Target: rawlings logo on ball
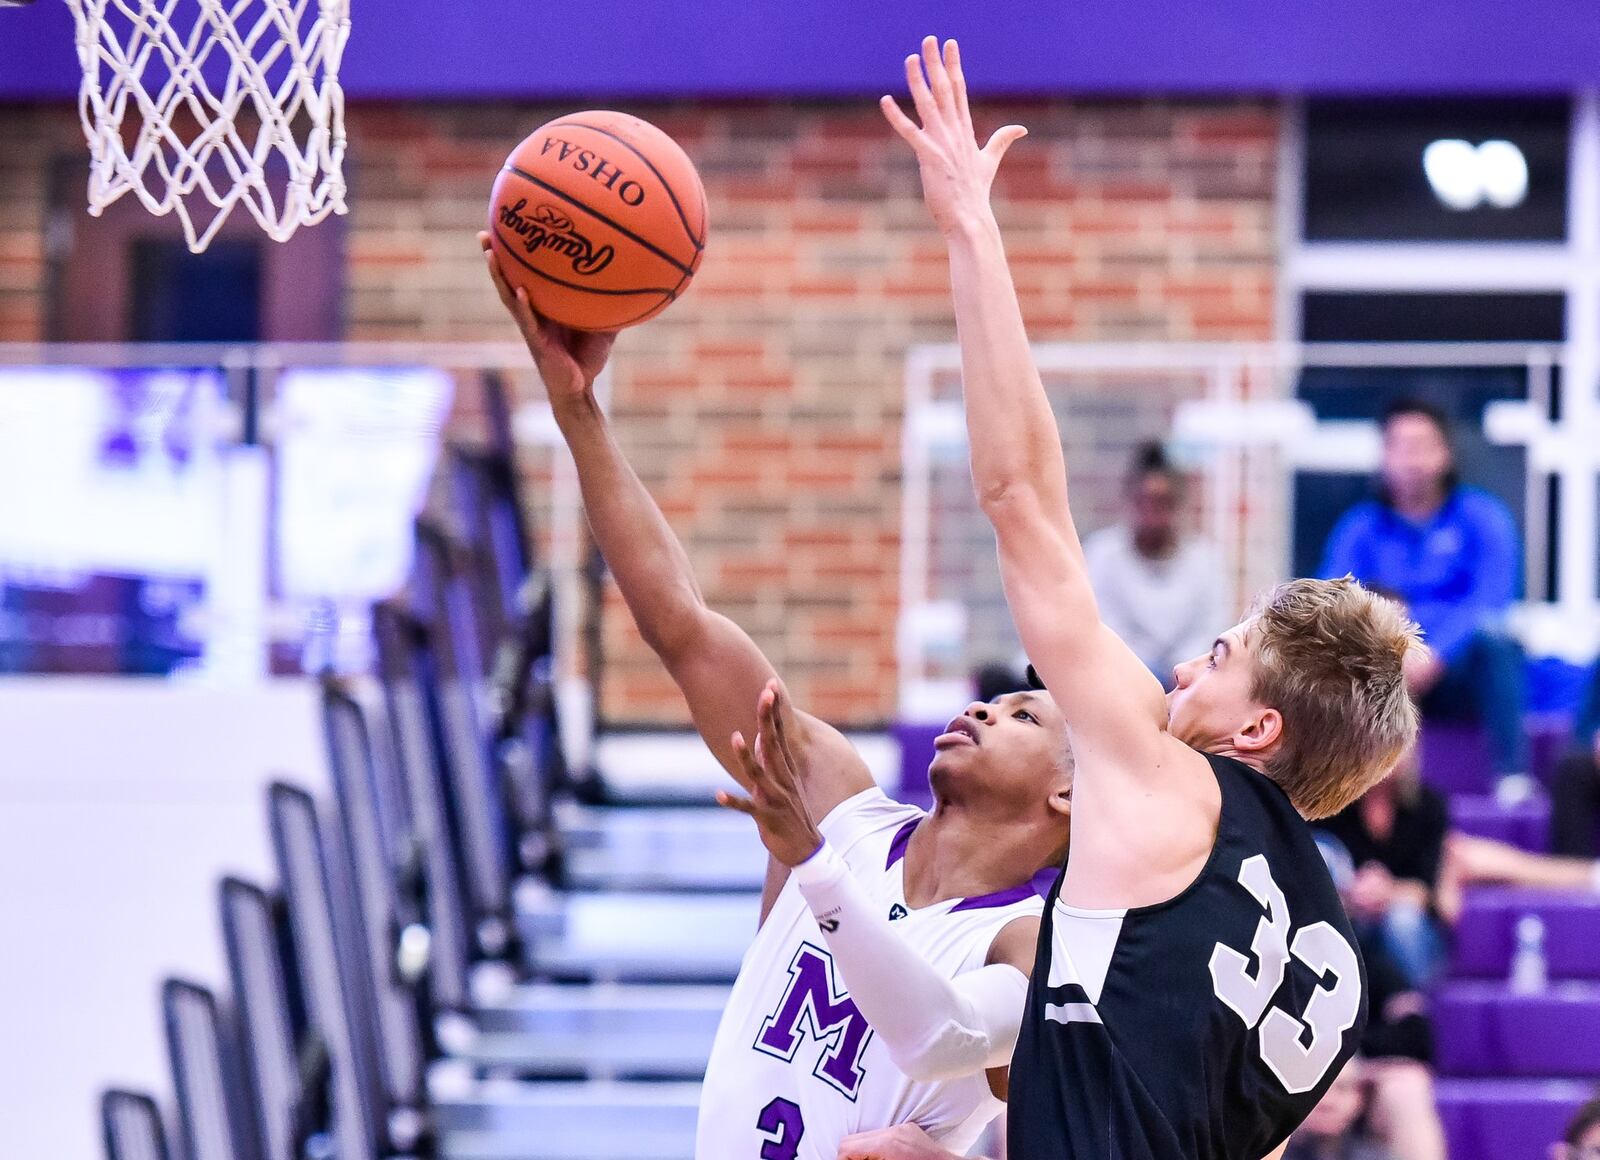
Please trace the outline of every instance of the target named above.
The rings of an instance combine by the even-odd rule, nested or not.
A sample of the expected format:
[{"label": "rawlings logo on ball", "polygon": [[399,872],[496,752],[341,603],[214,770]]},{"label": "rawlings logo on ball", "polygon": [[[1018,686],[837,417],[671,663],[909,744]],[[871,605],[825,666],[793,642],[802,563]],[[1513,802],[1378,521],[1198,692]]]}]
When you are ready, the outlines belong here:
[{"label": "rawlings logo on ball", "polygon": [[571,218],[548,204],[540,204],[529,214],[523,214],[528,200],[524,198],[509,206],[502,206],[498,212],[501,224],[519,236],[525,249],[530,255],[541,249],[553,252],[569,259],[574,272],[583,275],[594,275],[605,269],[613,259],[614,251],[610,244],[595,248],[590,240],[577,231]]}]

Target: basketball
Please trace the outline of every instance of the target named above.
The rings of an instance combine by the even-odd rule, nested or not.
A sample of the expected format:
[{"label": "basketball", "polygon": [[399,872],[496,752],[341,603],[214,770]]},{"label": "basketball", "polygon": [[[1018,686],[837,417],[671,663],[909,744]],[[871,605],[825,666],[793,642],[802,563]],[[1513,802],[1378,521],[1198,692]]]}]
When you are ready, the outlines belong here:
[{"label": "basketball", "polygon": [[557,322],[583,330],[612,330],[640,323],[660,313],[686,290],[701,262],[706,234],[707,212],[704,191],[695,167],[681,147],[661,130],[637,117],[610,111],[588,111],[561,117],[541,126],[512,151],[493,186],[489,227],[500,268],[513,287],[524,286],[536,311]]}]

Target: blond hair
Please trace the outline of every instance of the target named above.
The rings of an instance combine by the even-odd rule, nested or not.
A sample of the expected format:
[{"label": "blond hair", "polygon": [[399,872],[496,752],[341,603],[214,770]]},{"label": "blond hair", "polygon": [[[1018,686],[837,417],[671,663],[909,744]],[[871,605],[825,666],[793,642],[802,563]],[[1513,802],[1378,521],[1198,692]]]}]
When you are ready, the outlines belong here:
[{"label": "blond hair", "polygon": [[1276,586],[1259,602],[1250,632],[1255,660],[1251,697],[1283,715],[1283,739],[1263,771],[1283,789],[1301,815],[1311,821],[1340,812],[1390,772],[1417,734],[1419,716],[1405,684],[1402,666],[1409,651],[1422,648],[1419,630],[1399,604],[1367,590],[1349,576],[1338,580],[1294,580]]}]

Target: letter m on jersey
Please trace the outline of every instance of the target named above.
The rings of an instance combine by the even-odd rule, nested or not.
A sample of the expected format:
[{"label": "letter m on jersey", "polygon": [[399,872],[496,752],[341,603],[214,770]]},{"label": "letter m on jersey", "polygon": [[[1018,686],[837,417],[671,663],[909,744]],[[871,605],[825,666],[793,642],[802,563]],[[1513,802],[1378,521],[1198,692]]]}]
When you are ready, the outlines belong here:
[{"label": "letter m on jersey", "polygon": [[859,1063],[873,1032],[847,993],[835,985],[833,960],[827,951],[809,943],[801,943],[788,969],[789,981],[777,1010],[765,1020],[754,1049],[790,1062],[806,1039],[827,1045],[812,1073],[854,1102],[864,1076]]}]

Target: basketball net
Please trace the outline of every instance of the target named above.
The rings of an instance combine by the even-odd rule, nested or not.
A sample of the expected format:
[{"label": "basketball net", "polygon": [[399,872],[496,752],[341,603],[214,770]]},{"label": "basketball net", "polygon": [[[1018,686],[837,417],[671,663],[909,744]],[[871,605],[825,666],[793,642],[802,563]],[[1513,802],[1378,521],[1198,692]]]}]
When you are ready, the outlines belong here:
[{"label": "basketball net", "polygon": [[177,214],[191,252],[204,251],[237,205],[243,204],[265,232],[278,242],[333,213],[345,214],[343,96],[337,75],[349,28],[349,0],[67,0],[75,20],[77,52],[84,72],[78,105],[93,159],[87,195],[93,216],[131,191],[153,215]]}]

